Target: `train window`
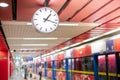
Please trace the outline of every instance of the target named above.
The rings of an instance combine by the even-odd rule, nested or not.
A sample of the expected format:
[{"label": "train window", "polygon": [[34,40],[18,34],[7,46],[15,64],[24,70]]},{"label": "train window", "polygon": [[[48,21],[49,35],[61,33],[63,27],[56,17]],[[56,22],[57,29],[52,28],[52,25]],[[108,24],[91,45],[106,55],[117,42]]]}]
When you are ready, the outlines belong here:
[{"label": "train window", "polygon": [[100,55],[102,56],[98,56],[98,66],[99,72],[106,72],[106,64],[105,55]]},{"label": "train window", "polygon": [[[111,54],[109,55],[108,56],[108,72],[111,73],[116,73],[116,65],[115,54]],[[114,76],[109,76],[109,80],[116,80],[116,77]]]},{"label": "train window", "polygon": [[64,64],[63,60],[58,60],[54,63],[56,64],[56,68],[58,69],[63,68]]},{"label": "train window", "polygon": [[[105,55],[102,55],[98,56],[98,71],[100,72],[104,72],[106,75],[106,60]],[[99,75],[99,80],[106,80],[106,76],[102,75]]]},{"label": "train window", "polygon": [[93,71],[94,67],[93,69],[93,60],[91,56],[87,57],[89,56],[85,57],[82,57],[82,70],[87,71]]},{"label": "train window", "polygon": [[53,62],[49,61],[47,63],[47,68],[52,68],[52,63]]},{"label": "train window", "polygon": [[59,68],[59,64],[58,60],[54,62],[56,63],[55,64],[56,68]]},{"label": "train window", "polygon": [[115,73],[116,71],[116,63],[115,58],[115,54],[110,54],[112,55],[108,55],[108,69],[110,73]]},{"label": "train window", "polygon": [[82,70],[82,62],[81,58],[75,58],[74,61],[74,70]]},{"label": "train window", "polygon": [[[85,57],[80,58],[82,57],[79,58],[75,58],[74,61],[74,68],[73,66],[71,67],[75,69],[73,70],[78,70],[89,71],[93,71],[94,67],[93,69],[93,60],[91,56],[87,57],[89,56]],[[73,61],[73,60],[72,59],[72,61]]]}]

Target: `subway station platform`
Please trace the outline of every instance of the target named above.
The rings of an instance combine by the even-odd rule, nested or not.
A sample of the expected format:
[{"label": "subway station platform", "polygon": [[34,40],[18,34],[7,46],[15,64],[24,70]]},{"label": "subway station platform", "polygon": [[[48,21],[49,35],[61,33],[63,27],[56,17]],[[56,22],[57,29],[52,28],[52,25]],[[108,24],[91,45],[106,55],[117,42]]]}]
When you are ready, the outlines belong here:
[{"label": "subway station platform", "polygon": [[[9,80],[33,80],[39,80],[39,75],[33,73],[32,76],[32,78],[30,79],[29,74],[28,75],[27,79],[24,79],[24,72],[20,70],[21,71],[17,70],[14,70],[14,72],[12,76]],[[44,77],[43,78],[42,76],[42,80],[52,80]]]}]

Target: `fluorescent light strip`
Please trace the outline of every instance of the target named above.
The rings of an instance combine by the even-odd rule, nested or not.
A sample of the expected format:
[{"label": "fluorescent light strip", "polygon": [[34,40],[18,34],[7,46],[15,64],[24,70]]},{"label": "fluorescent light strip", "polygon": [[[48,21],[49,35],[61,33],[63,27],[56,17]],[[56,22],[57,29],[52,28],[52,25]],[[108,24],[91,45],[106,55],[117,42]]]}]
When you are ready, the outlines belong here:
[{"label": "fluorescent light strip", "polygon": [[107,35],[120,31],[120,28],[118,28],[113,30],[112,30],[103,34],[103,35]]},{"label": "fluorescent light strip", "polygon": [[[79,26],[97,26],[101,24],[102,23],[89,23],[79,22],[81,23],[73,22],[61,22],[60,21],[59,26],[74,26],[72,27]],[[30,25],[31,27],[32,23],[30,22],[28,22],[25,24],[29,26]]]},{"label": "fluorescent light strip", "polygon": [[70,23],[64,22],[66,23],[59,23],[59,26],[79,26],[79,23]]},{"label": "fluorescent light strip", "polygon": [[67,39],[67,40],[71,38],[59,38],[53,37],[49,38],[51,37],[43,38],[17,38],[13,37],[9,37],[7,39],[11,40],[14,39],[18,40],[16,39],[20,40],[18,39],[27,40],[52,40],[63,39]]},{"label": "fluorescent light strip", "polygon": [[51,38],[53,37],[49,38],[20,38],[10,37],[6,39],[16,39],[29,40],[57,40],[59,38],[53,38],[55,37]]},{"label": "fluorescent light strip", "polygon": [[[63,22],[58,24],[60,25],[58,26],[79,26],[79,23],[71,23],[67,22]],[[27,25],[32,25],[32,23],[28,22]]]},{"label": "fluorescent light strip", "polygon": [[59,38],[50,37],[52,38],[23,38],[23,40],[57,40]]},{"label": "fluorescent light strip", "polygon": [[21,46],[48,46],[48,44],[21,44]]},{"label": "fluorescent light strip", "polygon": [[11,37],[6,38],[9,39],[17,39],[30,40],[54,40],[59,39],[54,37],[49,38],[51,37],[43,38],[19,38]]},{"label": "fluorescent light strip", "polygon": [[11,44],[13,45],[9,45],[12,46],[48,46],[48,44]]}]

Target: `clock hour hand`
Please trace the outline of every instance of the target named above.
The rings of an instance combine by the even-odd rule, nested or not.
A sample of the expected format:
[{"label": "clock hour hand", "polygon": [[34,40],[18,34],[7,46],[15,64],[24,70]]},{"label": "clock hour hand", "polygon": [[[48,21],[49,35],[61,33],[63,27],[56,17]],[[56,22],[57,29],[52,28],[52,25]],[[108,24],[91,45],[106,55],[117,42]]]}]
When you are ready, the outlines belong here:
[{"label": "clock hour hand", "polygon": [[47,20],[44,18],[42,19],[56,24],[58,23],[53,21],[47,19]]}]

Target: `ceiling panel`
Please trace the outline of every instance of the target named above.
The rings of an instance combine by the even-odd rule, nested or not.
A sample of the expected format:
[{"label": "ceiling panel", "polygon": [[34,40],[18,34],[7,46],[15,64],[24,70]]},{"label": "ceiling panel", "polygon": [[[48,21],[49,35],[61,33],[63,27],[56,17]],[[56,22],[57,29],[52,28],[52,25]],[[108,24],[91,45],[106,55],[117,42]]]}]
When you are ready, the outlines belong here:
[{"label": "ceiling panel", "polygon": [[[42,7],[44,6],[37,5],[35,0],[17,0],[17,20],[20,21],[31,21],[33,15],[35,11],[41,7]],[[58,12],[65,2],[67,0],[54,0],[53,4],[49,7],[53,8],[56,12]],[[21,5],[22,5],[22,6],[21,7]]]},{"label": "ceiling panel", "polygon": [[[120,3],[120,0],[111,0],[111,2],[105,6],[105,7],[96,12],[95,14],[90,16],[88,19],[86,19],[86,21],[90,21],[90,22],[93,22],[102,17],[103,18],[103,17],[106,17],[104,15],[108,16],[107,15],[110,15],[110,13],[109,12],[113,11],[114,10],[117,8],[120,7],[119,3]],[[109,14],[108,14],[109,13]],[[106,14],[107,14],[107,15]],[[111,17],[112,17],[112,16]]]},{"label": "ceiling panel", "polygon": [[69,4],[60,15],[59,17],[62,22],[65,21],[70,18],[75,14],[75,12],[81,8],[81,6],[85,6],[83,5],[89,1],[87,0],[79,0],[81,1],[77,0],[71,0],[71,2]]},{"label": "ceiling panel", "polygon": [[119,17],[115,19],[111,21],[109,22],[111,23],[119,23],[120,21],[120,17]]},{"label": "ceiling panel", "polygon": [[[76,14],[76,16],[72,18],[70,21],[75,21],[78,22],[89,16],[91,13],[93,16],[94,14],[92,14],[93,12],[95,12],[98,10],[104,5],[109,2],[109,0],[103,0],[103,1],[100,1],[100,0],[89,0],[89,2],[87,3],[87,5],[86,4],[84,4],[85,6],[83,7],[83,9],[81,9],[81,11],[78,14]],[[82,8],[82,7],[81,7]]]},{"label": "ceiling panel", "polygon": [[[92,23],[79,23],[79,25],[77,26],[60,26],[53,32],[48,34],[44,34],[36,31],[36,29],[31,25],[27,25],[28,22],[11,21],[10,21],[2,21],[2,25],[6,38],[7,41],[10,48],[10,50],[16,50],[15,54],[17,52],[19,53],[20,50],[24,49],[28,51],[29,49],[42,50],[52,49],[54,47],[66,41],[67,41],[75,36],[79,36],[78,35],[83,33],[94,27],[96,26],[94,25],[98,25],[100,24]],[[36,39],[31,40],[30,38],[52,38],[50,37],[57,38],[59,39],[51,40],[43,40],[39,39],[35,40]],[[46,46],[37,46],[37,45],[39,45],[40,44],[49,44]],[[30,44],[35,44],[36,46],[35,46],[33,45],[31,46]],[[29,38],[30,39],[25,39],[25,38]],[[61,22],[60,24],[62,24]]]},{"label": "ceiling panel", "polygon": [[104,23],[105,22],[115,18],[120,17],[120,13],[119,15],[120,11],[120,7],[116,8],[115,10],[111,11],[111,14],[106,14],[103,18],[103,16],[99,18],[96,20],[94,21],[97,22]]}]

